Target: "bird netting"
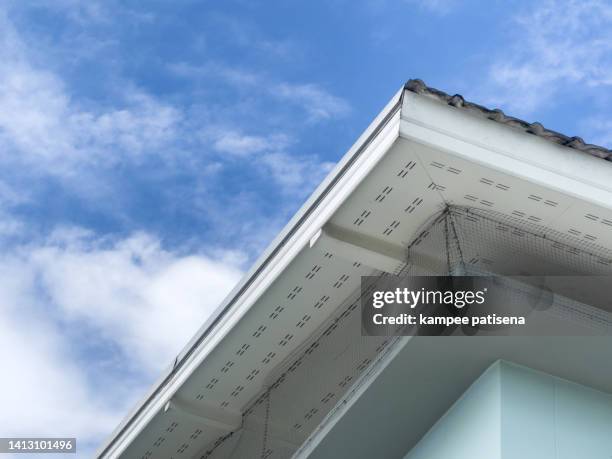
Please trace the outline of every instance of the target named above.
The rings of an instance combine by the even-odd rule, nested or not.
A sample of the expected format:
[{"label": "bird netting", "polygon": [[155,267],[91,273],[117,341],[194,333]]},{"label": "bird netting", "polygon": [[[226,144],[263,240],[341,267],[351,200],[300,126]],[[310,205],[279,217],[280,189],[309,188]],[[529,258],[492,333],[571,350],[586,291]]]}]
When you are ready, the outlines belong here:
[{"label": "bird netting", "polygon": [[[343,402],[376,368],[397,342],[399,338],[391,336],[363,336],[360,312],[362,291],[354,291],[309,340],[300,347],[244,412],[242,428],[217,441],[202,457],[221,458],[255,458],[282,459],[292,457],[325,419],[333,414]],[[544,276],[581,276],[612,276],[612,252],[590,241],[523,219],[479,209],[449,206],[441,213],[433,217],[406,248],[406,261],[397,268],[395,273],[375,273],[381,281],[392,275],[407,276],[498,276],[501,280],[515,276],[538,279]],[[514,283],[510,280],[507,287],[508,296],[532,309],[545,309],[561,318],[570,319],[587,327],[600,327],[607,334],[612,328],[609,312],[569,296],[551,295],[540,288],[538,283]],[[457,329],[456,333],[473,334],[473,330]]]}]

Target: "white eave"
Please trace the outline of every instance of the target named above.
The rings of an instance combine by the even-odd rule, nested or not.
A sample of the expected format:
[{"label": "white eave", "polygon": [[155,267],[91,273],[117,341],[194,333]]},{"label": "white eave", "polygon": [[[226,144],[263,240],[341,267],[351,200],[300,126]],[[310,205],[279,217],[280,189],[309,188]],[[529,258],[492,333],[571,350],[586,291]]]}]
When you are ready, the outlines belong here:
[{"label": "white eave", "polygon": [[[610,179],[610,163],[599,158],[474,114],[468,110],[441,103],[437,98],[401,89],[391,100],[241,281],[198,332],[147,396],[122,423],[96,454],[101,458],[115,458],[120,456],[159,412],[177,405],[173,397],[187,380],[222,341],[301,251],[316,237],[320,239],[317,243],[336,243],[337,235],[328,229],[321,231],[340,207],[394,145],[400,142],[412,142],[464,161],[477,164],[492,170],[605,209],[612,209],[612,183]],[[373,267],[384,270],[396,261],[391,253],[380,247],[373,255]],[[230,426],[236,417],[231,417],[222,424]],[[361,247],[357,240],[354,247]]]},{"label": "white eave", "polygon": [[352,191],[384,155],[399,135],[400,109],[404,90],[400,89],[394,96],[286,226],[258,260],[177,357],[174,363],[144,399],[122,422],[96,454],[100,458],[118,458],[155,415],[166,407],[180,387],[194,371],[237,323],[290,262],[310,241]]}]

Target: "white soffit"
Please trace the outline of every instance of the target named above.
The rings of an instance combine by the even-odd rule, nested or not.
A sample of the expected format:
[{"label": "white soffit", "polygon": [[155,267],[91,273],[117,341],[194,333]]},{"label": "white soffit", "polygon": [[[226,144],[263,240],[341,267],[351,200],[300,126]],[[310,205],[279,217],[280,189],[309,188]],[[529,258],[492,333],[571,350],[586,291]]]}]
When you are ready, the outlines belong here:
[{"label": "white soffit", "polygon": [[[99,457],[195,457],[224,435],[240,430],[242,436],[249,436],[248,426],[243,426],[243,413],[298,356],[317,333],[357,294],[361,276],[383,271],[392,272],[402,269],[405,249],[427,222],[449,203],[493,210],[577,236],[612,249],[612,166],[606,161],[560,146],[408,91],[395,97],[305,205],[220,309],[179,357],[175,366],[102,450]],[[339,355],[332,342],[312,368],[325,368],[332,378],[340,378],[350,370],[325,362],[324,355]],[[304,430],[286,441],[287,452],[295,449],[308,432]],[[307,417],[313,429],[326,411],[312,408],[319,415]],[[309,389],[296,383],[297,399]],[[370,352],[365,344],[361,356]]]},{"label": "white soffit", "polygon": [[[204,360],[212,353],[228,352],[231,356],[237,352],[230,343],[237,333],[230,335],[227,347],[224,340],[262,296],[269,295],[268,288],[275,283],[280,294],[290,296],[280,285],[299,269],[287,270],[288,265],[305,262],[310,272],[314,264],[311,260],[302,260],[300,255],[308,251],[309,243],[336,210],[384,155],[398,138],[400,101],[403,93],[399,91],[392,99],[275,240],[238,285],[177,358],[175,364],[150,393],[122,423],[97,453],[97,457],[154,457],[149,451],[155,447],[157,456],[175,453],[186,440],[203,445],[218,432],[210,431],[208,438],[199,438],[205,433],[196,433],[200,429],[192,423],[206,424],[208,410],[195,407],[188,401],[184,402],[192,413],[200,413],[200,422],[192,415],[184,425],[171,418],[183,416],[178,409],[173,410],[170,403],[173,398],[184,399],[180,393],[184,384],[189,392],[188,380],[196,373],[200,375],[200,367],[213,370]],[[306,332],[299,331],[284,344],[275,344],[283,348],[275,357],[278,363],[299,346],[298,337],[305,338]],[[353,267],[358,270],[349,274],[353,288],[366,267]],[[245,389],[240,391],[239,401],[244,404],[255,391]],[[267,373],[262,371],[256,379],[259,390]],[[221,406],[233,416],[236,412],[229,405]],[[325,253],[318,250],[322,266],[326,261]],[[308,329],[313,329],[318,321],[314,318]],[[219,425],[218,419],[212,419],[216,429]],[[339,267],[335,267],[342,275],[348,275]],[[295,287],[295,281],[287,281],[287,285]],[[349,268],[355,263],[344,262]],[[219,406],[227,400],[223,399],[219,401]],[[253,352],[257,346],[248,347]],[[266,335],[272,336],[272,328]],[[265,355],[275,352],[270,349]],[[266,312],[269,319],[272,312]],[[185,449],[181,454],[189,454]]]}]

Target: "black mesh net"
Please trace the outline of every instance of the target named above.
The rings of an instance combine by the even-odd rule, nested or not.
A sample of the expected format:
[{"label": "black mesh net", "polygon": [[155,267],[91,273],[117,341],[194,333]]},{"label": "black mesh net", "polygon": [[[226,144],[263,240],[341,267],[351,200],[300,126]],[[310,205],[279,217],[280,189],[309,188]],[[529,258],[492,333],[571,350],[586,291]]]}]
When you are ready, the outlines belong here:
[{"label": "black mesh net", "polygon": [[415,274],[419,273],[436,274],[467,275],[490,274],[507,276],[600,275],[612,275],[612,252],[592,242],[536,224],[526,220],[491,211],[463,207],[449,206],[439,215],[434,218],[408,247],[408,264],[401,274]]},{"label": "black mesh net", "polygon": [[[317,333],[295,353],[294,358],[272,378],[263,392],[244,413],[242,429],[221,439],[202,457],[223,458],[291,458],[323,421],[341,407],[348,394],[355,392],[366,376],[377,370],[377,366],[399,340],[395,337],[361,335],[360,309],[361,291],[356,291],[342,304]],[[478,209],[450,206],[429,221],[406,249],[406,263],[399,265],[394,274],[405,276],[433,275],[470,276],[486,275],[507,276],[587,276],[612,274],[612,252],[593,243],[520,218]],[[542,299],[543,292],[533,285],[508,282],[508,296],[532,309],[544,304],[559,317],[582,321],[585,326],[610,332],[612,323],[608,312],[568,298]],[[472,334],[473,330],[457,330],[457,334]],[[380,279],[392,274],[382,273]]]}]

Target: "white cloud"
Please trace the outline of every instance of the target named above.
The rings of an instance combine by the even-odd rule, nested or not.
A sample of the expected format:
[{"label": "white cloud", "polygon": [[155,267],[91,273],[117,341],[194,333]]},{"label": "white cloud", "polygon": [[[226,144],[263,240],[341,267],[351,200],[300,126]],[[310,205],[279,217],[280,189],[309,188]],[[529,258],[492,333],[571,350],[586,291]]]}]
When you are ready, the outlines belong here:
[{"label": "white cloud", "polygon": [[211,135],[214,139],[213,147],[216,151],[234,156],[242,157],[268,150],[281,150],[285,148],[290,144],[290,140],[288,136],[283,134],[273,134],[268,136],[254,135],[247,135],[230,128],[226,129],[214,129]]},{"label": "white cloud", "polygon": [[262,172],[262,176],[268,177],[275,181],[280,186],[283,193],[293,195],[306,193],[319,183],[332,168],[334,163],[320,161],[316,155],[311,156],[290,154],[286,151],[291,142],[289,135],[279,134],[273,134],[266,136],[245,134],[230,128],[216,128],[209,130],[208,136],[214,138],[213,145],[216,151],[227,154],[239,159],[243,159],[247,157],[250,164],[257,166]]},{"label": "white cloud", "polygon": [[422,8],[438,14],[445,14],[450,12],[456,5],[456,0],[405,0],[406,3],[410,4],[414,4]]},{"label": "white cloud", "polygon": [[264,77],[258,73],[229,66],[214,62],[209,62],[200,65],[196,65],[185,62],[168,63],[168,70],[175,75],[183,78],[196,79],[211,79],[224,81],[235,86],[242,86],[257,87],[264,81]]},{"label": "white cloud", "polygon": [[576,92],[586,88],[609,87],[612,83],[612,5],[608,2],[597,0],[548,0],[531,7],[515,19],[515,43],[510,47],[511,53],[504,53],[491,64],[489,75],[492,83],[490,100],[494,103],[504,104],[517,113],[529,113],[549,102],[564,91]]},{"label": "white cloud", "polygon": [[318,121],[342,117],[346,115],[350,112],[350,105],[343,99],[332,94],[315,84],[297,84],[281,83],[272,88],[271,91],[274,95],[301,106],[307,113],[311,121]]},{"label": "white cloud", "polygon": [[[170,251],[151,235],[140,233],[124,238],[102,237],[79,228],[66,228],[52,233],[46,240],[4,248],[0,256],[0,352],[5,375],[0,393],[0,431],[9,435],[58,435],[78,435],[80,442],[96,443],[112,429],[144,390],[139,379],[160,374],[241,276],[242,254],[215,251],[189,255]],[[194,121],[187,130],[183,111],[114,76],[122,85],[103,104],[79,98],[57,68],[45,60],[44,44],[37,50],[5,14],[0,16],[0,160],[6,170],[40,177],[50,173],[87,182],[106,171],[96,166],[138,160],[148,154],[173,154],[185,137],[196,157],[203,145],[194,133],[200,126]],[[293,139],[285,133],[253,134],[244,128],[215,133],[207,139],[211,148],[228,157],[248,157],[258,169],[281,185],[282,193],[304,193],[332,167],[314,157],[288,155],[287,150]],[[262,86],[256,97],[265,103],[275,99],[298,106],[312,122],[344,116],[350,110],[348,103],[314,84],[270,83]],[[23,191],[9,184],[0,187],[0,243],[5,244],[6,237],[28,229],[11,211],[24,200]],[[259,89],[261,76],[231,69],[185,67],[177,67],[177,74],[194,75],[206,68],[206,75]],[[104,21],[108,10],[74,0],[62,0],[58,7],[79,6],[74,21]],[[267,220],[265,225],[253,225],[251,235],[267,233],[273,225]],[[217,162],[198,169],[216,171],[226,164]],[[53,216],[40,218],[45,226],[54,224]],[[105,369],[105,386],[95,378]],[[102,355],[87,355],[92,345]],[[96,190],[114,183],[95,183]],[[78,341],[86,333],[87,343]],[[270,45],[261,41],[262,50]]]},{"label": "white cloud", "polygon": [[175,139],[177,126],[182,118],[180,111],[129,85],[123,89],[122,100],[115,106],[93,110],[83,107],[73,99],[59,76],[34,62],[33,54],[23,42],[10,21],[4,16],[0,16],[0,120],[0,138],[1,154],[5,160],[24,160],[29,166],[43,168],[48,172],[71,172],[74,165],[89,162],[115,162],[127,157],[134,157],[150,151],[156,151]]},{"label": "white cloud", "polygon": [[314,122],[340,118],[350,114],[351,106],[346,100],[331,93],[316,83],[294,83],[283,81],[277,81],[273,78],[260,73],[212,62],[202,65],[195,65],[182,62],[170,64],[168,68],[171,72],[180,77],[194,79],[207,79],[220,80],[237,87],[247,87],[252,91],[263,93],[266,98],[270,96],[298,107],[307,113],[309,121]]},{"label": "white cloud", "polygon": [[585,121],[581,126],[590,134],[588,141],[592,143],[605,146],[612,149],[612,120],[608,117],[604,118],[592,118]]},{"label": "white cloud", "polygon": [[81,369],[70,358],[70,352],[57,329],[41,322],[38,317],[24,317],[23,312],[6,314],[7,303],[7,284],[2,287],[3,312],[0,316],[0,357],[3,363],[3,380],[0,401],[2,412],[0,419],[0,430],[4,436],[76,436],[80,442],[98,441],[115,427],[120,419],[121,414],[119,410],[128,408],[128,404],[120,403],[114,409],[104,403],[105,395],[92,390]]},{"label": "white cloud", "polygon": [[237,281],[242,273],[236,266],[242,260],[234,254],[180,256],[162,248],[156,239],[146,234],[137,234],[122,240],[100,239],[78,228],[54,232],[45,243],[17,248],[0,256],[0,350],[4,376],[0,395],[0,431],[5,435],[56,435],[77,436],[82,443],[96,444],[112,430],[145,388],[118,375],[106,374],[107,379],[121,379],[121,384],[98,385],[90,372],[104,363],[94,358],[85,365],[77,354],[82,351],[65,330],[87,330],[87,343],[105,342],[106,352],[116,353],[110,365],[110,371],[131,369],[135,374],[156,375],[167,366]]},{"label": "white cloud", "polygon": [[272,152],[261,156],[259,163],[268,170],[270,175],[282,186],[285,192],[296,194],[302,194],[311,190],[315,186],[330,172],[335,163],[327,162],[321,162],[315,157],[297,157],[286,154],[282,152]]},{"label": "white cloud", "polygon": [[275,61],[279,58],[287,60],[297,55],[301,55],[301,48],[295,41],[284,39],[271,39],[263,34],[261,30],[243,17],[239,19],[234,15],[223,15],[215,14],[212,19],[218,28],[217,32],[222,34],[225,41],[257,53],[265,59],[273,58]]},{"label": "white cloud", "polygon": [[234,263],[199,255],[178,257],[163,249],[157,240],[145,234],[137,234],[127,239],[116,241],[95,240],[88,235],[69,233],[53,237],[51,244],[30,249],[23,264],[36,272],[39,284],[48,299],[65,320],[76,323],[83,321],[114,341],[126,355],[130,355],[147,370],[158,371],[165,366],[213,311],[240,277],[240,272]]}]

